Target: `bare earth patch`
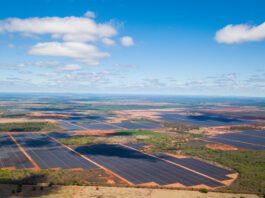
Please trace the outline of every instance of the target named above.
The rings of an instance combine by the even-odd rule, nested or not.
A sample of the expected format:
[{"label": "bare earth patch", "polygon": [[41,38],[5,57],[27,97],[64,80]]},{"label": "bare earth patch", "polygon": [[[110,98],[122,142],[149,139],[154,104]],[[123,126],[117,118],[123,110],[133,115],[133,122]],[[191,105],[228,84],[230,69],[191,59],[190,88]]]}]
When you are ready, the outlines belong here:
[{"label": "bare earth patch", "polygon": [[218,143],[216,144],[206,144],[206,147],[211,149],[226,150],[241,150],[239,148],[229,145]]},{"label": "bare earth patch", "polygon": [[0,198],[4,198],[9,197],[9,198],[22,197],[30,197],[53,198],[100,198],[162,198],[199,198],[197,197],[206,198],[230,198],[234,197],[238,198],[243,196],[249,198],[258,198],[258,195],[248,194],[244,194],[224,193],[214,192],[202,193],[197,191],[181,190],[152,189],[144,188],[136,188],[114,187],[105,187],[97,186],[99,187],[91,186],[54,186],[52,187],[44,186],[42,190],[40,190],[40,186],[36,186],[36,190],[33,191],[33,186],[22,186],[22,192],[18,193],[12,194],[12,190],[16,190],[16,186],[12,185],[0,185]]}]

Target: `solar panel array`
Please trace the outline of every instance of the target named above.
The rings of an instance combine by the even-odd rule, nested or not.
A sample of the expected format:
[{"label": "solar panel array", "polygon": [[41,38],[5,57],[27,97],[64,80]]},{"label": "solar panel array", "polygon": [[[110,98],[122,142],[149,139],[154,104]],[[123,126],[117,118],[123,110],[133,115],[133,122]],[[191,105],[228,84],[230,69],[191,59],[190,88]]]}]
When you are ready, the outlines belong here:
[{"label": "solar panel array", "polygon": [[62,123],[61,127],[71,131],[77,131],[84,130],[86,129],[76,126],[76,124],[71,124],[70,122],[64,121],[60,121],[60,123]]},{"label": "solar panel array", "polygon": [[48,134],[48,135],[56,139],[63,139],[72,137],[72,135],[76,134],[73,132],[51,132],[49,133]]},{"label": "solar panel array", "polygon": [[[98,121],[103,121],[107,120],[102,118],[96,121],[84,119],[70,119],[62,121],[59,122],[62,123],[61,127],[65,128],[65,129],[73,131],[90,130],[107,130],[126,129],[150,129],[161,128],[161,126],[155,123],[143,122],[134,122],[114,123],[103,123],[105,122],[98,123]],[[92,123],[79,123],[82,121],[88,121]]]},{"label": "solar panel array", "polygon": [[192,125],[201,126],[207,126],[205,127],[214,126],[219,126],[232,125],[247,124],[256,123],[252,121],[238,120],[240,119],[226,118],[222,117],[206,116],[202,115],[198,116],[185,115],[177,114],[168,114],[164,113],[166,114],[160,114],[158,119],[161,120],[167,121],[180,123]]},{"label": "solar panel array", "polygon": [[157,153],[156,156],[178,164],[186,167],[199,172],[210,177],[218,180],[221,181],[233,179],[225,175],[236,173],[220,167],[218,167],[213,165],[193,158],[178,158],[162,153]]},{"label": "solar panel array", "polygon": [[242,132],[241,133],[241,134],[252,135],[250,136],[264,137],[265,139],[265,131],[257,131],[253,130],[249,131],[250,130]]},{"label": "solar panel array", "polygon": [[141,152],[125,147],[121,145],[112,145],[101,144],[97,145],[76,147],[75,150],[117,174],[135,184],[141,184],[145,183],[154,182],[160,185],[165,185],[178,183],[182,184],[186,186],[192,186],[197,185],[204,184],[211,187],[216,187],[225,186],[221,183],[181,167],[165,161],[161,159],[147,155]]},{"label": "solar panel array", "polygon": [[21,134],[13,134],[14,137],[17,141],[25,150],[37,164],[41,169],[57,168],[70,169],[78,168],[89,169],[98,168],[96,165],[90,162],[83,158],[79,155],[72,151],[68,149],[62,145],[43,134],[27,133]]},{"label": "solar panel array", "polygon": [[234,140],[247,143],[259,145],[265,146],[265,136],[264,138],[255,136],[248,135],[240,133],[227,133],[225,134],[220,134],[215,137],[219,138],[223,138],[227,139]]},{"label": "solar panel array", "polygon": [[237,147],[246,149],[257,150],[261,150],[265,149],[265,131],[243,131],[245,132],[234,133],[230,133],[220,134],[214,137],[210,138],[205,138],[204,140],[220,143],[221,143]]},{"label": "solar panel array", "polygon": [[19,148],[9,135],[5,134],[0,134],[0,168],[7,168],[14,167],[18,169],[28,168],[32,168],[34,167],[33,165],[23,152],[21,152]]},{"label": "solar panel array", "polygon": [[109,130],[120,129],[120,127],[118,126],[107,124],[82,124],[80,125],[88,129],[95,130]]},{"label": "solar panel array", "polygon": [[149,146],[151,144],[143,143],[129,143],[124,145],[137,149],[142,149],[146,146]]}]

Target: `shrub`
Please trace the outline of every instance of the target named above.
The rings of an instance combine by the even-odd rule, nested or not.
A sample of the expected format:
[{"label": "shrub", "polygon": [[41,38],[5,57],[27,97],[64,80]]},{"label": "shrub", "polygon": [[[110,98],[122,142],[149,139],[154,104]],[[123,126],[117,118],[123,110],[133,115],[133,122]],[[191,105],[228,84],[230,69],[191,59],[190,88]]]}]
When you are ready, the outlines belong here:
[{"label": "shrub", "polygon": [[200,192],[204,193],[208,193],[208,189],[204,188],[203,188],[199,190],[201,191]]},{"label": "shrub", "polygon": [[22,185],[20,184],[18,184],[16,190],[17,194],[18,193],[22,192]]}]

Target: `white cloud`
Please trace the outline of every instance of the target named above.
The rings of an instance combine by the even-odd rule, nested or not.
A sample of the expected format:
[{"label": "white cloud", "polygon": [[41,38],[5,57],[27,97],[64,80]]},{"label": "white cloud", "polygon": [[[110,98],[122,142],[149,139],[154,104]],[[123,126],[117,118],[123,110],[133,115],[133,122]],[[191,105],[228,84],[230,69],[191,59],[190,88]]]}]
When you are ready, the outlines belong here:
[{"label": "white cloud", "polygon": [[131,64],[126,64],[128,65],[123,64],[119,64],[118,63],[114,64],[115,67],[128,68],[137,68],[137,65]]},{"label": "white cloud", "polygon": [[50,67],[57,66],[61,63],[57,61],[39,61],[31,64],[34,65],[45,67]]},{"label": "white cloud", "polygon": [[68,64],[64,66],[59,68],[60,70],[67,71],[72,71],[81,70],[82,68],[80,65],[76,64]]},{"label": "white cloud", "polygon": [[14,48],[16,46],[13,44],[8,44],[8,48]]},{"label": "white cloud", "polygon": [[86,17],[91,18],[95,18],[96,17],[94,12],[92,11],[88,11],[83,15]]},{"label": "white cloud", "polygon": [[220,30],[216,32],[215,40],[220,43],[225,43],[229,44],[236,43],[240,43],[250,41],[259,41],[265,39],[265,23],[262,24],[257,26],[251,26],[246,24],[234,25],[228,25]]},{"label": "white cloud", "polygon": [[39,17],[23,19],[17,18],[9,18],[4,20],[0,20],[0,32],[19,32],[24,34],[22,35],[34,35],[51,34],[52,38],[61,38],[67,41],[83,41],[81,42],[90,41],[94,41],[100,38],[111,37],[117,34],[117,32],[115,28],[109,24],[105,23],[101,24],[97,24],[93,19],[85,17],[76,17],[73,16],[69,17],[51,17],[37,18]]},{"label": "white cloud", "polygon": [[132,37],[129,36],[125,36],[121,38],[121,42],[123,46],[130,46],[134,45],[134,43]]},{"label": "white cloud", "polygon": [[28,53],[34,55],[55,56],[69,57],[74,59],[77,61],[83,62],[89,65],[97,65],[99,64],[99,60],[103,58],[110,57],[110,54],[105,52],[100,52],[96,46],[91,45],[83,43],[73,42],[66,42],[62,43],[58,42],[47,42],[43,43],[39,43],[32,47]]},{"label": "white cloud", "polygon": [[108,38],[103,38],[102,41],[105,45],[110,46],[115,45],[115,41],[112,40]]}]

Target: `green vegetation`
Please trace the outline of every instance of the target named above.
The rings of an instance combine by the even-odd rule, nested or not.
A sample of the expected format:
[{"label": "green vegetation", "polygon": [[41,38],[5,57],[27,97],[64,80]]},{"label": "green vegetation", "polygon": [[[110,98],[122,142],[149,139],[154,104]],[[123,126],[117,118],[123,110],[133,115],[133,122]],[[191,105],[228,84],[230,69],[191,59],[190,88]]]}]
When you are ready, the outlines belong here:
[{"label": "green vegetation", "polygon": [[225,188],[218,190],[228,192],[237,192],[256,193],[260,195],[265,195],[265,165],[264,167],[265,161],[265,150],[257,151],[230,151],[214,150],[206,148],[204,144],[196,143],[189,143],[189,144],[181,146],[182,154],[187,155],[196,156],[206,160],[213,161],[238,172],[240,176],[231,185]]},{"label": "green vegetation", "polygon": [[25,132],[42,131],[49,131],[58,130],[62,130],[62,128],[60,128],[58,124],[54,123],[46,122],[25,122],[21,123],[19,122],[15,123],[9,122],[11,123],[0,123],[0,132]]},{"label": "green vegetation", "polygon": [[91,124],[93,122],[89,121],[82,121],[79,123],[86,124]]},{"label": "green vegetation", "polygon": [[[101,169],[85,170],[65,170],[61,169],[55,170],[29,170],[19,169],[11,170],[5,169],[7,170],[0,169],[0,184],[13,184],[17,185],[14,193],[17,192],[21,192],[22,188],[22,185],[36,185],[42,183],[46,183],[50,188],[54,185],[108,185],[107,182],[109,180],[105,179],[109,176],[105,171]],[[117,185],[124,184],[121,180],[117,178],[113,178]],[[37,190],[35,186],[33,186],[32,191],[36,191]]]},{"label": "green vegetation", "polygon": [[204,188],[203,188],[199,190],[201,191],[199,192],[208,193],[208,189]]},{"label": "green vegetation", "polygon": [[165,137],[163,134],[157,133],[152,131],[132,130],[120,130],[108,136],[97,136],[89,137],[85,136],[79,137],[73,137],[60,140],[63,144],[70,146],[75,146],[79,145],[92,144],[113,143],[122,143],[135,142],[139,142],[139,141],[143,142],[143,140],[157,138],[159,139]]},{"label": "green vegetation", "polygon": [[89,144],[93,143],[93,139],[90,137],[70,137],[72,138],[68,138],[61,140],[60,140],[63,144],[71,146],[74,145],[80,145]]},{"label": "green vegetation", "polygon": [[256,128],[257,127],[245,126],[233,126],[229,128],[231,129],[229,130],[255,130]]},{"label": "green vegetation", "polygon": [[21,118],[26,116],[27,114],[27,112],[14,112],[4,111],[4,113],[3,111],[1,115],[0,113],[0,118]]},{"label": "green vegetation", "polygon": [[119,130],[115,132],[117,133],[113,135],[124,136],[133,136],[144,135],[148,135],[158,137],[163,137],[163,135],[159,133],[151,131],[141,130]]},{"label": "green vegetation", "polygon": [[182,124],[183,123],[168,122],[164,121],[166,122],[162,122],[163,126],[168,128],[172,128],[180,132],[186,132],[190,130],[199,129],[199,127],[197,126]]}]

